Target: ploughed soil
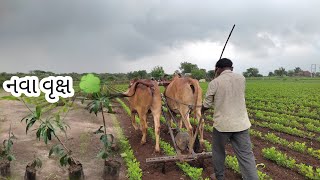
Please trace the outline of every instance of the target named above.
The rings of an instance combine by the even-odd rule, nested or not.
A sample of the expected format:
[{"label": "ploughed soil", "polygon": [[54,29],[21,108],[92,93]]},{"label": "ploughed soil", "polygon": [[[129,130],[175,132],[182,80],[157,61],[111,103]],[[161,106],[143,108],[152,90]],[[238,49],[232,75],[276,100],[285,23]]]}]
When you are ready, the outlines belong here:
[{"label": "ploughed soil", "polygon": [[[134,152],[135,156],[140,163],[140,166],[143,172],[143,179],[147,180],[151,179],[164,180],[191,179],[185,175],[183,171],[178,168],[174,162],[169,162],[165,164],[165,172],[163,172],[163,163],[146,163],[146,158],[166,156],[162,150],[159,154],[154,152],[155,143],[150,136],[147,136],[147,143],[143,145],[140,144],[141,139],[142,135],[141,130],[135,130],[131,123],[131,119],[121,107],[115,109],[117,117],[120,122],[125,134],[129,141]],[[189,162],[192,166],[197,167],[203,167],[203,178],[208,178],[213,173],[213,169],[211,159],[207,159],[202,162]],[[165,141],[169,143],[173,146],[171,138],[168,132],[168,128],[163,124],[161,126],[161,131],[160,138]],[[225,169],[225,179],[241,179],[240,175],[235,173],[230,169]],[[152,115],[148,115],[148,127],[153,127],[153,120]]]},{"label": "ploughed soil", "polygon": [[[121,107],[113,109],[116,113],[118,121],[120,121],[121,126],[125,135],[129,141],[132,149],[136,158],[140,163],[140,167],[143,173],[143,179],[147,180],[151,179],[164,180],[169,180],[188,179],[178,167],[173,162],[166,163],[165,168],[165,175],[163,172],[163,164],[147,164],[145,159],[149,158],[161,156],[165,156],[164,152],[155,153],[155,143],[150,136],[147,136],[147,141],[144,145],[140,145],[142,134],[140,130],[135,130],[132,125],[130,117],[126,113]],[[150,123],[152,119],[148,118],[148,120]],[[149,122],[147,126],[151,127]]]},{"label": "ploughed soil", "polygon": [[[10,122],[12,123],[12,130],[17,139],[13,141],[13,152],[12,152],[16,159],[11,162],[11,179],[20,180],[24,177],[26,167],[35,157],[39,157],[42,161],[43,165],[37,172],[37,179],[42,180],[64,180],[68,179],[68,168],[59,166],[59,159],[54,157],[50,158],[48,156],[50,148],[59,142],[52,140],[46,146],[42,139],[40,142],[36,138],[34,129],[40,125],[36,123],[26,135],[26,123],[19,121],[30,112],[25,107],[20,101],[14,101],[0,100],[0,140],[2,145],[3,140],[7,138]],[[101,147],[100,136],[92,133],[95,131],[103,124],[101,115],[98,114],[98,117],[84,109],[85,105],[83,105],[79,102],[75,102],[73,107],[66,116],[65,121],[72,129],[67,129],[67,137],[62,133],[58,134],[60,138],[72,152],[74,158],[82,163],[84,173],[86,180],[97,180],[102,179],[104,164],[103,160],[96,157]],[[119,155],[117,154],[113,157],[121,162],[120,179],[126,179],[126,167]],[[107,127],[107,132],[114,134],[112,126],[112,120],[110,115],[106,114]],[[50,112],[49,112],[44,114],[45,117]],[[0,95],[8,95],[6,94],[0,94]],[[56,111],[56,109],[51,112]]]}]

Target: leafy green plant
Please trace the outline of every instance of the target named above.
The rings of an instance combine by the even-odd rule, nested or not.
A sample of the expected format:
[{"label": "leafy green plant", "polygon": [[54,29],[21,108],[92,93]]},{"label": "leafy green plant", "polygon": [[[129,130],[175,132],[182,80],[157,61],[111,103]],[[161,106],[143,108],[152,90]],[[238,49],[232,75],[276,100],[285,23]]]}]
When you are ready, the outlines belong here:
[{"label": "leafy green plant", "polygon": [[22,119],[21,121],[25,121],[26,125],[26,133],[29,133],[28,132],[33,125],[37,122],[41,123],[40,124],[37,129],[36,133],[36,137],[39,141],[42,139],[46,145],[47,143],[54,138],[56,138],[60,144],[56,145],[52,146],[52,147],[49,152],[49,157],[50,157],[54,154],[60,157],[60,161],[59,161],[61,166],[73,165],[77,163],[71,155],[71,150],[69,150],[56,134],[56,130],[57,128],[61,130],[62,132],[66,133],[66,130],[69,126],[62,121],[59,114],[49,116],[44,120],[42,119],[42,115],[43,113],[41,107],[37,106],[36,107],[35,111],[33,111],[25,104],[30,111],[32,113]]},{"label": "leafy green plant", "polygon": [[266,158],[274,161],[278,164],[285,167],[292,168],[293,168],[296,162],[293,158],[287,157],[287,155],[280,152],[275,149],[275,147],[270,147],[272,148],[266,148],[262,149],[262,153],[265,158],[266,156]]},{"label": "leafy green plant", "polygon": [[[109,155],[111,152],[111,148],[114,143],[114,136],[111,134],[107,134],[106,131],[106,125],[105,116],[103,110],[103,108],[107,108],[108,110],[108,112],[113,112],[111,107],[110,102],[107,96],[105,95],[96,94],[92,97],[94,97],[94,101],[93,99],[90,103],[89,102],[86,108],[90,113],[94,112],[97,117],[97,112],[101,112],[103,120],[103,126],[99,126],[101,127],[96,131],[95,130],[95,134],[99,134],[102,133],[100,140],[103,145],[103,149],[98,153],[98,157],[102,158],[103,159],[107,159]],[[104,130],[101,129],[104,128]]]},{"label": "leafy green plant", "polygon": [[42,162],[40,158],[36,157],[34,159],[30,164],[31,167],[34,168],[41,168],[42,166]]},{"label": "leafy green plant", "polygon": [[110,114],[111,113],[113,112],[111,106],[109,97],[110,95],[108,91],[104,93],[102,91],[101,93],[100,79],[91,74],[87,75],[82,77],[81,80],[80,85],[80,89],[86,93],[91,93],[93,99],[87,104],[86,108],[91,114],[92,112],[97,116],[98,112],[101,112],[103,120],[103,126],[99,126],[101,127],[96,131],[95,130],[95,134],[103,134],[100,136],[100,140],[103,145],[103,147],[98,154],[97,157],[104,159],[108,158],[112,151],[112,145],[114,145],[114,136],[111,134],[107,134],[106,131],[106,124],[104,112],[104,108],[106,108]]},{"label": "leafy green plant", "polygon": [[303,152],[302,153],[306,151],[307,149],[306,143],[304,141],[303,143],[297,142],[296,141],[291,143],[288,145],[291,149],[292,149],[299,152]]},{"label": "leafy green plant", "polygon": [[15,160],[15,156],[12,153],[13,144],[13,140],[16,139],[16,138],[13,133],[11,129],[11,125],[10,123],[8,139],[5,139],[3,142],[3,146],[4,147],[0,148],[0,160],[8,160],[10,162],[14,160]]},{"label": "leafy green plant", "polygon": [[298,164],[296,166],[298,169],[299,173],[310,179],[320,179],[320,168],[316,168],[314,171],[314,168],[311,166],[306,165],[302,163]]},{"label": "leafy green plant", "polygon": [[307,150],[308,151],[306,152],[312,156],[316,157],[316,158],[320,159],[320,149],[316,150],[312,148],[308,148]]}]

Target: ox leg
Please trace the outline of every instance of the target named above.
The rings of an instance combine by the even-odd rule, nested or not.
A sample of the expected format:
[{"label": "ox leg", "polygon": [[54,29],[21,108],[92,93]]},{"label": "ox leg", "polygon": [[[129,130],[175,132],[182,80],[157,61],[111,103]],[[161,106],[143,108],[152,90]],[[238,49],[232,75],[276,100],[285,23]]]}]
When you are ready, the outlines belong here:
[{"label": "ox leg", "polygon": [[146,143],[147,127],[147,123],[146,121],[147,117],[146,113],[143,113],[143,115],[139,115],[140,119],[140,122],[142,134],[141,144],[145,144]]},{"label": "ox leg", "polygon": [[179,128],[181,129],[183,125],[183,118],[181,118],[179,122]]},{"label": "ox leg", "polygon": [[199,125],[200,142],[201,148],[205,147],[204,146],[203,132],[204,130],[204,121],[201,120],[201,110],[202,109],[198,108],[196,114],[196,118],[200,124]]},{"label": "ox leg", "polygon": [[201,147],[204,147],[203,131],[204,131],[204,122],[202,122],[199,127],[200,139],[200,143]]},{"label": "ox leg", "polygon": [[135,116],[136,114],[132,112],[131,115],[132,124],[135,130],[138,130],[138,126],[136,120],[135,121]]},{"label": "ox leg", "polygon": [[[183,118],[182,118],[187,129],[189,134],[189,144],[188,149],[189,147],[189,151],[190,155],[192,153],[194,153],[193,148],[194,143],[192,139],[193,139],[193,128],[190,122],[189,117],[189,113],[183,113],[187,115]],[[187,110],[186,112],[188,112]]]},{"label": "ox leg", "polygon": [[160,115],[153,115],[154,117],[154,123],[155,133],[156,139],[155,152],[158,152],[156,153],[160,152],[159,139],[160,141]]}]

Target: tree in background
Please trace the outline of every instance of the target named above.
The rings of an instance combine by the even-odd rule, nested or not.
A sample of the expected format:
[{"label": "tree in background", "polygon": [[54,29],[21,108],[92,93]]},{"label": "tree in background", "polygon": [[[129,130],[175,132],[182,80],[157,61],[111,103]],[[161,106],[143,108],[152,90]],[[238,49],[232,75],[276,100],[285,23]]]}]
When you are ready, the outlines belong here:
[{"label": "tree in background", "polygon": [[299,67],[295,67],[294,71],[293,69],[295,75],[298,75],[301,71],[302,73],[302,69]]},{"label": "tree in background", "polygon": [[182,62],[181,64],[180,62],[180,66],[179,68],[183,74],[187,73],[191,73],[193,69],[194,70],[198,70],[199,69],[197,65],[195,64],[194,64],[187,62]]},{"label": "tree in background", "polygon": [[193,78],[198,80],[206,78],[206,70],[204,69],[193,69],[191,72],[191,74]]},{"label": "tree in background", "polygon": [[142,79],[146,79],[148,76],[148,74],[146,70],[140,70],[137,72],[140,78]]},{"label": "tree in background", "polygon": [[127,75],[129,80],[130,79],[136,79],[134,78],[141,79],[146,79],[148,76],[148,74],[146,70],[141,70],[137,71],[129,72]]},{"label": "tree in background", "polygon": [[295,75],[295,71],[293,70],[288,70],[287,75],[291,77]]},{"label": "tree in background", "polygon": [[274,71],[275,76],[282,76],[287,75],[287,70],[286,72],[285,68],[281,67],[280,68]]},{"label": "tree in background", "polygon": [[243,74],[245,77],[263,77],[261,76],[263,75],[259,74],[259,70],[256,68],[252,68],[254,67],[247,69],[245,73],[244,71]]},{"label": "tree in background", "polygon": [[208,80],[212,80],[213,79],[215,75],[215,71],[213,70],[209,70],[208,72],[207,70],[206,79]]},{"label": "tree in background", "polygon": [[269,72],[268,76],[271,77],[269,76],[274,76],[274,73],[273,72]]},{"label": "tree in background", "polygon": [[160,77],[163,77],[165,73],[163,69],[163,67],[159,66],[157,66],[153,68],[150,74],[151,74],[151,76],[158,80],[162,78]]}]

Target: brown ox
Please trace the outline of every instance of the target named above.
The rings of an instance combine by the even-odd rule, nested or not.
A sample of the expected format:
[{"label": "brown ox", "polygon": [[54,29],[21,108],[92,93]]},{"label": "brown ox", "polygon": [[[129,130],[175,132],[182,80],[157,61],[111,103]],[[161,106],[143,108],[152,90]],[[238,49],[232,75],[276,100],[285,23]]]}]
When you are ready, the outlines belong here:
[{"label": "brown ox", "polygon": [[122,96],[128,97],[129,105],[130,105],[132,124],[137,131],[138,127],[135,118],[136,113],[140,119],[140,124],[142,135],[141,144],[146,144],[147,127],[148,129],[147,120],[147,112],[151,111],[154,121],[154,127],[156,140],[155,151],[158,152],[160,151],[159,142],[160,125],[161,107],[161,103],[160,90],[157,82],[150,80],[135,80],[130,82],[129,88]]},{"label": "brown ox", "polygon": [[[187,77],[179,77],[177,74],[166,88],[165,95],[169,107],[173,112],[181,114],[181,119],[179,123],[179,127],[181,128],[183,122],[188,131],[190,139],[189,142],[189,153],[193,152],[192,148],[194,144],[193,139],[194,135],[193,128],[190,122],[189,117],[190,112],[194,112],[196,121],[200,122],[201,115],[202,97],[202,90],[197,80]],[[203,128],[204,124],[203,122],[199,125],[200,133],[200,140],[201,146],[203,143]]]}]

